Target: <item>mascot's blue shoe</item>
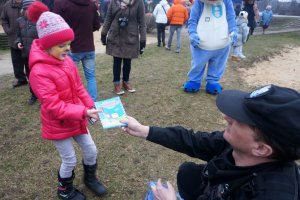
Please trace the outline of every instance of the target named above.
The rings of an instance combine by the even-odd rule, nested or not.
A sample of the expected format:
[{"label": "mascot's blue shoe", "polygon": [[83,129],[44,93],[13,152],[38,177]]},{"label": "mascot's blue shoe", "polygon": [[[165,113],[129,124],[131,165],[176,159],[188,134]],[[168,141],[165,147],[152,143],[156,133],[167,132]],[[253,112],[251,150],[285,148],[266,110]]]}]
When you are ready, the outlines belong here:
[{"label": "mascot's blue shoe", "polygon": [[220,91],[221,93],[223,89],[222,86],[218,83],[207,83],[206,88],[206,92],[210,94],[216,95],[220,93]]},{"label": "mascot's blue shoe", "polygon": [[185,92],[195,93],[198,92],[201,86],[201,84],[196,82],[188,81],[184,83],[182,87],[183,88]]}]

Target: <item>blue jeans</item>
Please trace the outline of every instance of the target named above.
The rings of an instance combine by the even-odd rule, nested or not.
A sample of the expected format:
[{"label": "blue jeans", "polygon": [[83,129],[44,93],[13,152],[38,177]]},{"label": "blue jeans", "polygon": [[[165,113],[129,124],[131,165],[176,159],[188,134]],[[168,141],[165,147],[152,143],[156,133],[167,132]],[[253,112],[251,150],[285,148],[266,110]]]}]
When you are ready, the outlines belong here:
[{"label": "blue jeans", "polygon": [[181,48],[181,35],[182,25],[170,25],[170,29],[169,33],[168,44],[167,44],[170,49],[171,46],[174,32],[176,31],[177,35],[177,43],[176,52],[180,52]]},{"label": "blue jeans", "polygon": [[97,85],[95,71],[95,51],[89,51],[91,52],[74,53],[70,53],[70,55],[73,60],[76,64],[78,67],[80,60],[82,63],[82,64],[85,76],[87,83],[87,87],[89,95],[91,96],[94,101],[97,101]]}]

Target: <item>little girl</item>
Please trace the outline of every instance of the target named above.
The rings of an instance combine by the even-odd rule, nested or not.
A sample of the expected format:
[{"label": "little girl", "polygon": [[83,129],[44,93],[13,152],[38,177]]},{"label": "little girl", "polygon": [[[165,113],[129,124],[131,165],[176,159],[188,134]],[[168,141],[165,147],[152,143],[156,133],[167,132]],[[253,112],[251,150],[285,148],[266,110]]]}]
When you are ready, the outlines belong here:
[{"label": "little girl", "polygon": [[87,128],[88,117],[97,120],[99,111],[94,108],[94,103],[81,82],[79,73],[74,62],[68,55],[70,48],[70,44],[74,37],[74,33],[61,16],[48,11],[47,6],[36,0],[28,9],[28,18],[36,23],[37,30],[39,39],[35,39],[32,44],[29,59],[29,66],[31,70],[30,77],[31,86],[41,103],[42,137],[53,142],[61,158],[62,162],[58,174],[58,180],[59,184],[57,194],[60,199],[86,199],[83,194],[73,187],[73,181],[75,177],[74,169],[76,165],[76,157],[74,147],[72,142],[73,140],[79,144],[83,153],[84,181],[85,185],[98,195],[106,194],[106,190],[102,183],[96,178],[97,160],[97,149],[93,140]]}]

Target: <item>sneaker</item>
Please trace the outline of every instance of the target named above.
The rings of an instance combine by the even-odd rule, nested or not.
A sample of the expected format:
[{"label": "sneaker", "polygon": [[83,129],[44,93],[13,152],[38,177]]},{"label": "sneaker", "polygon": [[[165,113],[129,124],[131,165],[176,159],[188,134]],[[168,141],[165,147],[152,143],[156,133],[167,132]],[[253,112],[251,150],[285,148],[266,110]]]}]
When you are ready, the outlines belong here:
[{"label": "sneaker", "polygon": [[37,101],[37,97],[33,96],[31,96],[31,97],[28,101],[29,106],[30,105],[32,105]]},{"label": "sneaker", "polygon": [[171,50],[170,47],[166,46],[165,45],[166,50],[170,50],[169,51]]},{"label": "sneaker", "polygon": [[241,57],[239,58],[246,59],[246,56],[242,54],[238,56]]},{"label": "sneaker", "polygon": [[180,50],[176,50],[175,53],[180,53]]},{"label": "sneaker", "polygon": [[125,93],[121,88],[120,84],[115,84],[114,87],[114,91],[117,95],[121,95]]},{"label": "sneaker", "polygon": [[157,44],[157,47],[161,47],[161,45],[159,44]]},{"label": "sneaker", "polygon": [[136,91],[128,82],[123,81],[123,88],[127,90],[128,92],[133,93]]}]

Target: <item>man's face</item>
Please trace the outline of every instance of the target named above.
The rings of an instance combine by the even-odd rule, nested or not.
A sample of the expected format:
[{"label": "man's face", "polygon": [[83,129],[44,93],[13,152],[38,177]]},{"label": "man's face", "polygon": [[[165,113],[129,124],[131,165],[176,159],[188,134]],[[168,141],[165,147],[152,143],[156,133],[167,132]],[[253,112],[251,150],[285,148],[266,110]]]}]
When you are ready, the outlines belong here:
[{"label": "man's face", "polygon": [[22,0],[15,0],[15,3],[19,3],[18,4],[22,3]]},{"label": "man's face", "polygon": [[58,59],[63,61],[66,57],[70,51],[70,47],[71,41],[67,41],[65,42],[52,47],[49,50],[48,48],[48,53],[52,56]]},{"label": "man's face", "polygon": [[228,124],[224,132],[224,138],[232,147],[234,151],[238,151],[247,155],[247,154],[251,155],[251,150],[257,146],[257,141],[255,141],[255,133],[253,128],[246,124],[237,121],[225,115],[224,119],[225,119]]}]

